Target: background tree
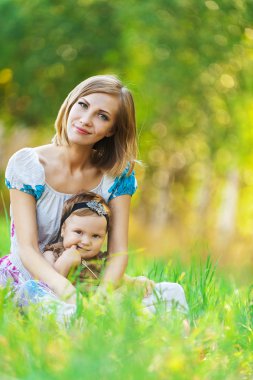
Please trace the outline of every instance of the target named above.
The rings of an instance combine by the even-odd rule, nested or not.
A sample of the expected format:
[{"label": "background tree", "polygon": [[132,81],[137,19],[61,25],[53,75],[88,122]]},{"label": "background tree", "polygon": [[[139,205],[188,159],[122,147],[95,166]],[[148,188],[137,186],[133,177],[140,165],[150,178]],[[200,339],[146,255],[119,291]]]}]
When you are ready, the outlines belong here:
[{"label": "background tree", "polygon": [[[235,233],[251,236],[253,227],[253,199],[251,187],[253,183],[252,125],[253,14],[253,4],[251,0],[182,0],[109,1],[101,0],[75,0],[63,3],[57,0],[45,1],[0,0],[0,10],[2,30],[0,41],[2,50],[0,66],[0,91],[2,123],[2,155],[6,157],[19,146],[50,138],[56,113],[64,97],[74,85],[87,76],[99,73],[116,73],[133,89],[136,101],[140,140],[140,157],[146,164],[145,172],[137,168],[139,180],[141,184],[139,193],[135,199],[135,206],[140,219],[158,228],[173,228],[177,231],[211,236],[217,228],[219,235],[223,237],[225,229],[230,237]],[[21,125],[26,126],[22,131],[22,140],[19,131]],[[14,132],[10,132],[10,125],[15,125]]]}]

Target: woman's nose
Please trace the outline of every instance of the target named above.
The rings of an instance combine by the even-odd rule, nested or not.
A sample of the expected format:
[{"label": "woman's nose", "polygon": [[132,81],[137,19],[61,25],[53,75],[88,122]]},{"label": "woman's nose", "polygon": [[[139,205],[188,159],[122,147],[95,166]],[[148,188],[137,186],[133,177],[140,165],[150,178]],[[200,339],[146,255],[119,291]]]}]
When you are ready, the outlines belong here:
[{"label": "woman's nose", "polygon": [[91,126],[92,122],[92,115],[88,112],[85,113],[85,114],[80,117],[80,122],[82,125]]}]

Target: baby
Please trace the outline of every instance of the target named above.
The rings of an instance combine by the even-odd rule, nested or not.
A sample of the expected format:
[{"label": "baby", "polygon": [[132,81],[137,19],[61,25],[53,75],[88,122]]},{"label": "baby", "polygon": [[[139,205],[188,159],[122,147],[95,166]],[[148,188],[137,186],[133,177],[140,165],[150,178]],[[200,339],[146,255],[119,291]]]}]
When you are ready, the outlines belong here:
[{"label": "baby", "polygon": [[[66,277],[74,275],[72,282],[78,285],[80,292],[89,293],[97,289],[107,258],[107,252],[102,253],[101,249],[106,237],[109,227],[111,214],[110,209],[102,197],[92,192],[83,192],[72,197],[65,201],[62,214],[59,235],[59,240],[56,244],[47,245],[45,249],[44,255],[47,261],[60,273]],[[143,276],[137,277],[131,277],[124,274],[123,281],[143,288],[144,299],[142,303],[145,309],[151,312],[155,312],[157,304],[161,301],[165,304],[165,309],[169,311],[175,302],[181,311],[186,312],[188,308],[183,289],[179,284],[166,282],[156,284],[152,281]]]},{"label": "baby", "polygon": [[81,290],[85,292],[93,290],[99,285],[99,279],[104,268],[107,256],[107,252],[103,253],[101,249],[106,237],[109,226],[110,210],[103,198],[95,193],[89,192],[85,192],[76,195],[65,201],[62,214],[59,235],[59,240],[56,244],[46,245],[44,255],[47,261],[51,263],[58,272],[64,276],[67,277],[72,275],[74,284],[82,285]]}]

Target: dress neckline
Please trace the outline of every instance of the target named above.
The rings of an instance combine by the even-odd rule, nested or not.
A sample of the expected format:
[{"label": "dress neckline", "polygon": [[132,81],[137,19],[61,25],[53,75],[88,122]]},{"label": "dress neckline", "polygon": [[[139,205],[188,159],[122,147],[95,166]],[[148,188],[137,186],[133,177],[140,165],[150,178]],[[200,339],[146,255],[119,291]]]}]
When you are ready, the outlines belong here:
[{"label": "dress neckline", "polygon": [[[45,181],[45,186],[52,192],[59,195],[64,196],[72,196],[76,194],[77,193],[65,193],[58,191],[53,188]],[[94,188],[90,190],[88,190],[86,191],[96,192],[101,186],[104,179],[104,174],[99,184]]]},{"label": "dress neckline", "polygon": [[[44,173],[44,179],[46,187],[52,192],[59,195],[66,196],[72,196],[76,194],[77,193],[67,193],[61,192],[57,190],[56,190],[46,181],[45,176],[45,171],[44,167],[40,161],[39,156],[35,149],[36,148],[31,148],[35,155],[38,163],[41,167]],[[95,192],[101,187],[103,182],[106,175],[107,174],[103,174],[101,180],[96,187],[90,190],[86,190],[88,191]]]}]

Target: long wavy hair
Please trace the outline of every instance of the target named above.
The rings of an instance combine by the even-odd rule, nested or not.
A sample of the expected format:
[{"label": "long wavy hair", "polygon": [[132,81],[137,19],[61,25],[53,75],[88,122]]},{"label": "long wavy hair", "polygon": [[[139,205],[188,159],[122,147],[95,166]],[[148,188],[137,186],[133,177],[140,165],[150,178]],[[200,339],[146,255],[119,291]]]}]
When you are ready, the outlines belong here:
[{"label": "long wavy hair", "polygon": [[105,137],[101,140],[94,144],[91,159],[94,166],[101,169],[111,175],[116,176],[122,173],[125,168],[129,167],[128,175],[132,172],[136,158],[137,152],[136,124],[135,115],[135,108],[133,98],[131,93],[121,82],[118,78],[112,75],[97,75],[89,78],[77,85],[69,94],[61,106],[57,117],[55,123],[56,134],[53,139],[53,143],[57,145],[69,145],[67,133],[67,122],[70,111],[73,105],[77,102],[80,97],[95,93],[102,93],[117,96],[119,100],[119,108],[116,116],[116,120],[113,129],[113,135],[109,137]]}]

